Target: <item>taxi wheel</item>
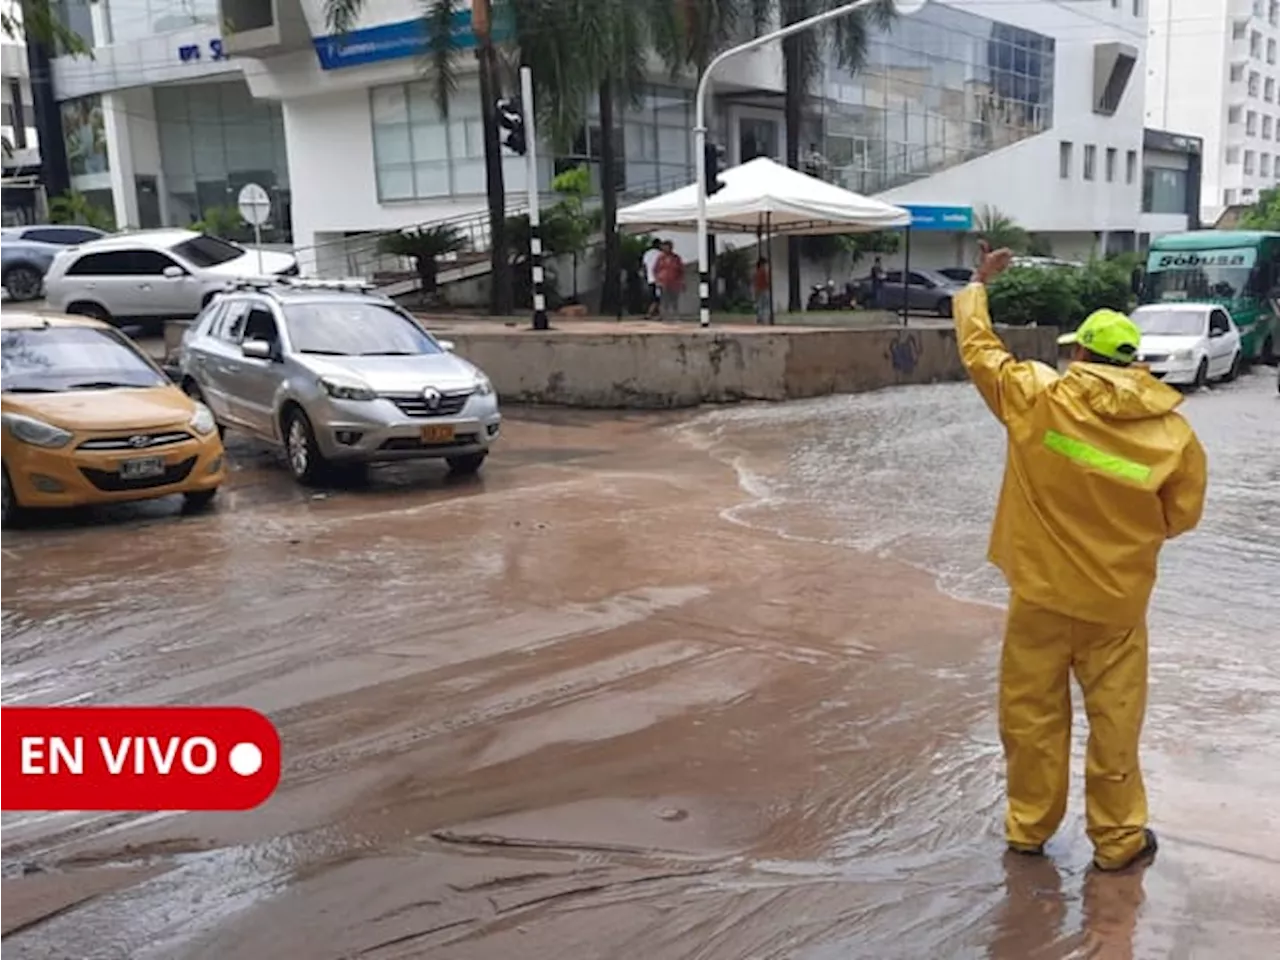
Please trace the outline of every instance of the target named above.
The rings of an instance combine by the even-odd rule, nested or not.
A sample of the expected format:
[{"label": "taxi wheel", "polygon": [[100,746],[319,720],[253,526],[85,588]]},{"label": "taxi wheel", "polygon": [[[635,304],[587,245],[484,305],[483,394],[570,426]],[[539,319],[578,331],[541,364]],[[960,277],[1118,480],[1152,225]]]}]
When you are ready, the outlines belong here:
[{"label": "taxi wheel", "polygon": [[1241,370],[1242,362],[1241,355],[1238,351],[1233,357],[1232,363],[1230,369],[1223,379],[1228,383],[1233,382],[1238,379]]},{"label": "taxi wheel", "polygon": [[324,474],[326,465],[315,438],[313,429],[305,413],[298,407],[290,407],[285,414],[284,423],[285,453],[291,473],[298,482],[309,485],[318,482]]},{"label": "taxi wheel", "polygon": [[487,456],[487,452],[480,452],[447,458],[448,467],[451,473],[464,476],[475,474],[480,468]]},{"label": "taxi wheel", "polygon": [[217,494],[218,488],[208,490],[192,491],[184,494],[184,500],[183,509],[185,513],[199,513],[209,508]]},{"label": "taxi wheel", "polygon": [[2,517],[0,517],[0,526],[7,529],[15,525],[22,519],[23,509],[19,504],[12,488],[6,464],[2,469]]},{"label": "taxi wheel", "polygon": [[1202,389],[1206,387],[1208,380],[1208,363],[1207,359],[1202,358],[1196,372],[1195,379],[1193,385],[1194,389]]}]

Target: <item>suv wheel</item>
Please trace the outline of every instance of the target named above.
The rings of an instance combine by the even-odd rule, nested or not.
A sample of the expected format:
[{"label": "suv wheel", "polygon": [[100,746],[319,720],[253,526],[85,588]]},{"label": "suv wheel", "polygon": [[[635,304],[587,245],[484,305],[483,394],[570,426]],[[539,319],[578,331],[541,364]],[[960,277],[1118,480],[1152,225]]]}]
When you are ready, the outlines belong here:
[{"label": "suv wheel", "polygon": [[473,475],[479,470],[487,456],[487,452],[479,452],[446,458],[450,472],[456,475]]},{"label": "suv wheel", "polygon": [[42,281],[42,276],[34,267],[19,264],[12,267],[7,271],[4,277],[4,287],[10,298],[15,301],[25,301],[35,299],[39,297]]},{"label": "suv wheel", "polygon": [[325,461],[318,448],[313,429],[305,413],[299,407],[290,407],[284,418],[284,428],[285,450],[290,471],[298,482],[305,484],[311,484],[319,480],[324,471]]}]

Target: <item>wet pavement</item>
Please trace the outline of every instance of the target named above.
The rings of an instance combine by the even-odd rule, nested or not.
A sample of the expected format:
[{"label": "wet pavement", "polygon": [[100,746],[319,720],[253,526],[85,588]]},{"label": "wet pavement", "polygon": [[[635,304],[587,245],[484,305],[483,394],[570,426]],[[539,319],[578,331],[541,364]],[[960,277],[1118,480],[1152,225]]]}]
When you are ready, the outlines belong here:
[{"label": "wet pavement", "polygon": [[[1001,760],[993,707],[1003,591],[982,557],[1003,458],[1003,436],[968,385],[942,385],[677,417],[514,412],[482,478],[452,483],[431,465],[377,471],[368,486],[317,493],[296,489],[265,451],[235,444],[235,475],[215,514],[183,518],[173,502],[52,519],[3,535],[3,703],[239,703],[265,710],[282,732],[286,769],[279,791],[248,814],[4,815],[3,949],[15,958],[568,958],[1273,958],[1280,929],[1280,400],[1270,371],[1189,398],[1184,408],[1210,451],[1211,493],[1202,529],[1168,547],[1152,612],[1152,687],[1143,763],[1162,849],[1155,867],[1137,876],[1093,876],[1078,797],[1045,862],[1001,856]],[[1076,730],[1076,774],[1082,769],[1083,729]]]}]

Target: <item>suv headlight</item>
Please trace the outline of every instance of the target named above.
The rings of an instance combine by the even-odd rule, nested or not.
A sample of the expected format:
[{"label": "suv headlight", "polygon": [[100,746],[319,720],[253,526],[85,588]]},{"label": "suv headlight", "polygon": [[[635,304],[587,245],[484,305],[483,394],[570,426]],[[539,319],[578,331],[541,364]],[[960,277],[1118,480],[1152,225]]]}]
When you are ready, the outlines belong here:
[{"label": "suv headlight", "polygon": [[1172,352],[1171,359],[1178,361],[1188,361],[1193,359],[1194,355],[1192,349],[1180,349]]},{"label": "suv headlight", "polygon": [[477,373],[475,383],[475,393],[479,396],[488,396],[493,394],[494,390],[491,382],[483,373]]},{"label": "suv headlight", "polygon": [[330,376],[320,377],[320,385],[334,399],[364,401],[377,399],[377,394],[367,384],[355,379],[349,379]]},{"label": "suv headlight", "polygon": [[60,448],[68,444],[74,436],[70,432],[37,419],[19,414],[4,413],[3,424],[16,439],[29,444],[45,448]]},{"label": "suv headlight", "polygon": [[197,403],[188,424],[199,434],[208,435],[215,430],[217,425],[213,415],[209,408],[202,403]]}]

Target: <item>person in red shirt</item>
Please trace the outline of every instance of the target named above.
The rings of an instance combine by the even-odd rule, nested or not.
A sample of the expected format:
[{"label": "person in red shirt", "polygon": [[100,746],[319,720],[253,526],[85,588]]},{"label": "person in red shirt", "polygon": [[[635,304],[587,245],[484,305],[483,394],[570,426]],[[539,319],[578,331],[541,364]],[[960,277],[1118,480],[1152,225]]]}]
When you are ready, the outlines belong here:
[{"label": "person in red shirt", "polygon": [[660,308],[662,319],[673,320],[678,317],[678,300],[684,284],[684,262],[675,252],[671,241],[665,241],[662,246],[662,253],[656,265],[656,273],[660,294]]},{"label": "person in red shirt", "polygon": [[758,324],[766,324],[770,322],[771,303],[769,265],[767,260],[761,256],[757,262],[753,278],[752,286],[756,312],[756,320]]}]

